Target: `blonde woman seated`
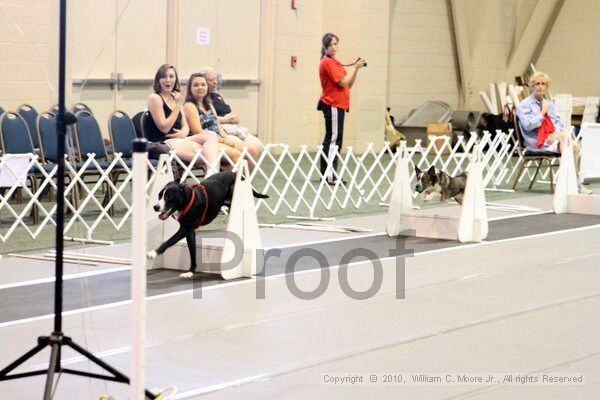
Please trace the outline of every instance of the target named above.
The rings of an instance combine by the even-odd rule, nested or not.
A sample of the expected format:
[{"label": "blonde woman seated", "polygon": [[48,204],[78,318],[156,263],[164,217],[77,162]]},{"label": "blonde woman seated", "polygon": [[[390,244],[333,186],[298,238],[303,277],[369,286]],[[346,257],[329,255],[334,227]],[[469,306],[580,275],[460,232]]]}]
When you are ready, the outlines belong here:
[{"label": "blonde woman seated", "polygon": [[225,149],[225,154],[230,158],[233,163],[237,163],[241,155],[241,151],[237,149],[229,136],[223,129],[217,119],[217,115],[210,101],[208,83],[203,73],[195,73],[190,76],[188,82],[184,110],[185,115],[189,122],[191,133],[196,134],[212,135],[217,138],[221,149]]},{"label": "blonde woman seated", "polygon": [[216,137],[205,132],[199,135],[189,136],[189,128],[183,110],[182,97],[180,93],[180,87],[176,70],[172,65],[165,64],[160,66],[155,76],[153,87],[154,92],[148,97],[148,109],[149,115],[144,120],[144,132],[148,141],[155,142],[164,142],[172,149],[181,160],[188,162],[192,161],[198,149],[202,149],[202,153],[209,164],[215,164],[218,154],[218,143]]},{"label": "blonde woman seated", "polygon": [[240,121],[239,117],[233,113],[231,108],[217,91],[218,85],[217,73],[214,68],[207,67],[202,70],[206,78],[209,86],[209,97],[218,116],[218,119],[227,133],[231,136],[234,144],[239,151],[247,146],[248,151],[255,161],[257,162],[264,148],[263,142],[257,137],[248,132],[248,129],[239,125]]}]

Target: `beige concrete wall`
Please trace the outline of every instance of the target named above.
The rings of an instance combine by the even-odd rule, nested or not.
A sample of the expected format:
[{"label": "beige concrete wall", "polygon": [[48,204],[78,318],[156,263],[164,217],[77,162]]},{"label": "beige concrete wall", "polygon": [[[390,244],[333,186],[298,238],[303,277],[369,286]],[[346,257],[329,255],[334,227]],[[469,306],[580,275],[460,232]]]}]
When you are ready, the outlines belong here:
[{"label": "beige concrete wall", "polygon": [[389,85],[387,89],[388,104],[391,108],[391,114],[401,118],[427,100],[438,100],[447,102],[453,107],[458,106],[459,88],[459,75],[455,49],[450,10],[447,1],[429,0],[417,1],[391,0],[389,38]]},{"label": "beige concrete wall", "polygon": [[[199,71],[202,67],[213,67],[226,80],[258,81],[259,74],[260,0],[207,0],[200,3],[196,0],[179,0],[177,56],[176,63],[183,78],[187,78],[191,73]],[[259,85],[248,83],[246,84],[224,85],[220,92],[232,109],[240,118],[241,124],[253,132],[257,132],[257,113]],[[207,28],[210,32],[210,40],[208,45],[199,45],[196,41],[197,28]]]},{"label": "beige concrete wall", "polygon": [[[489,82],[506,81],[506,63],[512,44],[516,9],[514,0],[483,1],[473,0],[458,0],[454,2],[456,8],[452,10],[450,1],[425,0],[421,1],[391,0],[392,8],[390,28],[390,54],[388,100],[392,114],[401,119],[424,102],[430,100],[438,100],[446,102],[456,109],[485,110],[478,94],[480,90],[487,90]],[[466,39],[463,65],[464,73],[461,77],[455,29],[462,29]],[[453,13],[458,13],[465,26],[454,27]],[[461,79],[465,80],[465,93],[461,93]]]},{"label": "beige concrete wall", "polygon": [[28,103],[40,110],[46,110],[57,99],[58,69],[58,1],[36,0],[9,0],[0,2],[0,106],[7,110],[15,110],[21,103]]},{"label": "beige concrete wall", "polygon": [[[74,80],[85,80],[85,86],[75,85],[69,87],[70,91],[67,97],[67,106],[80,102],[87,104],[94,112],[104,136],[108,137],[107,121],[110,114],[115,110],[122,110],[132,116],[146,107],[146,100],[151,91],[151,82],[158,67],[166,61],[166,14],[167,9],[165,0],[133,0],[129,2],[125,0],[87,0],[69,2],[68,17],[68,76]],[[121,73],[125,79],[148,80],[136,85],[129,84],[119,90],[113,89],[107,83],[99,84],[96,79],[109,79],[113,73]]]},{"label": "beige concrete wall", "polygon": [[[324,133],[323,116],[315,109],[321,92],[318,74],[320,56],[321,36],[327,32],[333,32],[341,38],[337,58],[343,63],[351,63],[358,56],[368,59],[368,67],[360,70],[351,92],[351,112],[347,115],[344,137],[344,145],[362,149],[370,142],[383,140],[383,114],[386,103],[388,52],[388,26],[389,0],[357,1],[333,1],[305,0],[298,3],[298,10],[292,10],[288,0],[275,0],[276,12],[274,75],[275,95],[273,129],[275,142],[286,142],[294,149],[304,144],[313,151],[322,141]],[[296,56],[298,60],[296,69],[290,66],[290,56]]]},{"label": "beige concrete wall", "polygon": [[[463,65],[467,74],[461,77],[453,21],[452,0],[298,0],[298,10],[291,10],[289,0],[257,0],[246,2],[210,0],[200,7],[193,0],[169,0],[178,4],[177,21],[168,21],[167,0],[131,0],[115,34],[111,35],[116,19],[127,0],[87,0],[69,2],[68,78],[108,78],[111,72],[124,72],[125,78],[152,79],[156,68],[172,53],[183,77],[202,65],[214,64],[226,79],[261,79],[260,85],[226,87],[221,91],[251,129],[262,122],[260,137],[291,144],[294,149],[305,143],[313,150],[321,142],[324,131],[322,117],[315,109],[320,92],[318,69],[320,41],[323,32],[334,31],[341,39],[339,57],[346,64],[358,56],[365,57],[370,65],[360,72],[352,92],[351,111],[346,122],[345,143],[362,149],[367,142],[381,142],[383,135],[383,109],[387,104],[398,118],[427,100],[444,100],[454,107],[484,110],[478,92],[486,89],[489,82],[513,80],[507,71],[510,56],[528,29],[537,9],[552,0],[454,0],[462,13],[468,58]],[[50,88],[57,86],[58,0],[7,0],[0,2],[0,106],[12,110],[24,101],[43,111],[56,101],[57,94]],[[546,70],[553,78],[554,93],[567,92],[578,96],[599,95],[600,82],[594,79],[600,66],[598,25],[600,2],[593,0],[565,0],[536,63],[538,69]],[[107,86],[87,86],[85,91],[67,86],[68,105],[83,100],[93,108],[104,131],[108,112],[121,107],[131,114],[144,108],[150,82],[115,93]],[[195,43],[194,28],[203,25],[213,27],[215,48],[199,48]],[[461,102],[461,78],[467,79],[464,106]],[[168,24],[176,29],[173,44],[167,40]],[[294,70],[289,65],[292,54],[299,58]],[[259,103],[270,112],[268,121],[259,109]],[[266,7],[270,10],[270,21],[264,20]],[[269,49],[269,57],[259,53]],[[268,90],[269,96],[260,95]]]},{"label": "beige concrete wall", "polygon": [[481,90],[486,91],[490,82],[507,82],[506,70],[507,62],[512,47],[515,22],[515,11],[514,0],[485,1],[467,0],[468,33],[469,37],[471,85],[473,92],[466,96],[465,109],[486,110],[478,94]]},{"label": "beige concrete wall", "polygon": [[592,0],[566,0],[560,12],[552,30],[536,64],[537,68],[546,72],[552,77],[552,93],[570,93],[576,96],[600,96],[600,79],[597,78],[600,72],[600,1]]}]

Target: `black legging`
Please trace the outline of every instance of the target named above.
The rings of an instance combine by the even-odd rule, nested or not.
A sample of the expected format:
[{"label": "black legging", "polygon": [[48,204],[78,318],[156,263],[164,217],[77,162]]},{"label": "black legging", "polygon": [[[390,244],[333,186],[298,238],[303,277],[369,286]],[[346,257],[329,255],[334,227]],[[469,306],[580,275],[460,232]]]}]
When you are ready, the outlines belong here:
[{"label": "black legging", "polygon": [[322,103],[319,104],[319,109],[323,112],[325,120],[325,137],[323,143],[323,152],[329,159],[333,158],[332,169],[327,169],[328,160],[321,156],[320,165],[320,170],[327,180],[331,182],[335,180],[333,170],[337,170],[338,157],[334,157],[334,146],[332,146],[332,142],[338,146],[338,152],[340,152],[342,147],[344,123],[345,114],[345,110]]}]

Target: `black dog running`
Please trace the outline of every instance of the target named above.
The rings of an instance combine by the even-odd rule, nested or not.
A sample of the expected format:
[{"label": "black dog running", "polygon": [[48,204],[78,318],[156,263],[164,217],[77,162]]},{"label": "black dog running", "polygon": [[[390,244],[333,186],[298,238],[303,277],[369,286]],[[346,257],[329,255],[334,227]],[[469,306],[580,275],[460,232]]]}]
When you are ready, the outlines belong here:
[{"label": "black dog running", "polygon": [[[176,214],[180,225],[179,230],[170,238],[164,242],[155,250],[148,252],[147,257],[152,260],[158,255],[162,254],[170,247],[185,237],[190,255],[190,267],[188,272],[180,275],[181,277],[188,278],[192,277],[196,267],[196,248],[195,231],[198,227],[209,224],[216,218],[222,207],[231,205],[236,176],[233,172],[221,172],[208,177],[201,183],[186,185],[176,181],[170,182],[162,188],[158,195],[158,203],[152,208],[159,213],[159,219],[164,220]],[[259,193],[253,190],[253,196],[257,198],[268,198],[267,195]]]}]

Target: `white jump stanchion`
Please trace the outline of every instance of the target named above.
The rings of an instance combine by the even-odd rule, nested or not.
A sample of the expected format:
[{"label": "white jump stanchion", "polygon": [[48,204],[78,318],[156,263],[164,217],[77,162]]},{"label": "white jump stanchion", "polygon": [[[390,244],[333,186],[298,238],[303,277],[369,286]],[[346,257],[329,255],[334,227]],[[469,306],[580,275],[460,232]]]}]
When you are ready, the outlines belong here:
[{"label": "white jump stanchion", "polygon": [[580,133],[581,141],[581,148],[580,169],[579,173],[582,180],[590,178],[600,178],[600,123],[595,123],[583,122]]},{"label": "white jump stanchion", "polygon": [[463,198],[463,204],[460,208],[460,216],[432,215],[421,212],[413,212],[412,190],[410,186],[409,169],[409,160],[403,148],[403,156],[398,159],[392,193],[391,201],[388,211],[388,217],[386,229],[388,236],[407,235],[421,237],[455,240],[462,242],[481,241],[487,237],[488,231],[488,224],[482,175],[481,155],[475,146],[472,156],[469,173]]},{"label": "white jump stanchion", "polygon": [[[147,224],[147,245],[149,249],[156,249],[163,242],[172,236],[179,229],[179,225],[177,221],[171,218],[164,221],[159,220],[153,206],[158,200],[158,194],[163,187],[168,183],[174,180],[173,170],[168,154],[162,154],[159,158],[156,168],[156,174],[148,194],[148,202],[144,204],[145,216],[145,221]],[[164,267],[165,254],[157,256],[154,260],[150,259],[146,259],[146,265],[147,269],[160,268]],[[189,260],[187,263],[182,265],[189,265]],[[182,266],[181,269],[188,269]]]},{"label": "white jump stanchion", "polygon": [[[243,160],[241,165],[237,172],[236,179],[227,228],[228,233],[237,235],[243,243],[243,254],[236,266],[221,271],[221,276],[225,279],[232,279],[240,277],[250,277],[262,271],[262,265],[257,265],[256,251],[262,247],[250,177],[248,166],[246,160]],[[221,265],[225,265],[235,258],[236,251],[241,251],[235,248],[235,242],[226,238],[221,255]]]},{"label": "white jump stanchion", "polygon": [[479,242],[483,240],[488,235],[488,223],[485,196],[482,173],[483,165],[482,166],[481,154],[475,145],[471,159],[470,168],[468,172],[468,176],[461,209],[461,213],[458,228],[458,240],[461,242],[468,242],[472,241]]},{"label": "white jump stanchion", "polygon": [[409,163],[410,159],[407,153],[406,142],[402,140],[400,149],[402,156],[398,158],[396,166],[390,204],[388,208],[388,214],[386,230],[389,236],[397,236],[403,231],[410,229],[410,224],[402,215],[407,215],[413,211],[413,193],[410,186]]},{"label": "white jump stanchion", "polygon": [[600,215],[600,195],[587,195],[578,193],[578,182],[572,146],[572,141],[569,135],[565,142],[564,148],[561,152],[561,159],[559,169],[557,174],[555,190],[553,201],[554,210],[556,214],[567,213],[595,215]]},{"label": "white jump stanchion", "polygon": [[145,305],[146,283],[146,250],[147,246],[146,215],[146,196],[145,191],[147,179],[147,141],[143,139],[136,139],[133,144],[132,163],[132,263],[131,286],[132,310],[131,318],[132,336],[132,359],[130,377],[130,389],[129,398],[133,400],[142,400],[146,399],[144,386],[145,378],[145,329],[146,309]]},{"label": "white jump stanchion", "polygon": [[573,154],[572,142],[569,135],[567,137],[564,144],[565,145],[561,152],[561,157],[559,169],[556,176],[556,183],[553,204],[555,213],[568,213],[568,195],[574,195],[578,194],[577,176]]}]

